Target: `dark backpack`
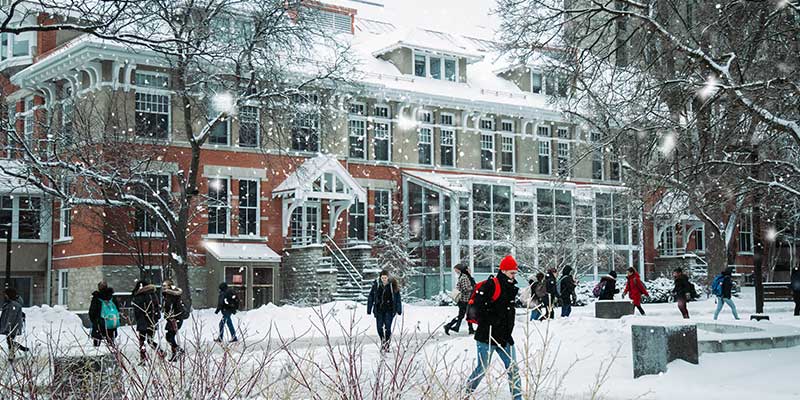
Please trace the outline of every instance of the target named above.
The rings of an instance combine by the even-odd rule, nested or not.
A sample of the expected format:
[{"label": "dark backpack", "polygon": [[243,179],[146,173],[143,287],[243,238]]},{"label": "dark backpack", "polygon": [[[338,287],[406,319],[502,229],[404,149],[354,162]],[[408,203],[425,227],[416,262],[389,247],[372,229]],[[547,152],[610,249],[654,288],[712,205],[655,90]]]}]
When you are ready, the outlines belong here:
[{"label": "dark backpack", "polygon": [[597,283],[593,289],[592,293],[595,298],[599,298],[603,293],[606,282],[607,281],[602,280],[601,281]]},{"label": "dark backpack", "polygon": [[224,299],[228,309],[234,313],[236,313],[240,306],[240,301],[236,293],[232,290],[228,289],[225,293]]},{"label": "dark backpack", "polygon": [[491,298],[491,302],[495,302],[500,297],[501,291],[500,283],[498,278],[489,276],[489,278],[476,284],[474,289],[470,297],[466,314],[466,318],[468,323],[478,324],[478,317],[481,307],[486,304],[476,304],[476,295],[479,291],[487,282],[492,281],[494,285],[494,290]]}]

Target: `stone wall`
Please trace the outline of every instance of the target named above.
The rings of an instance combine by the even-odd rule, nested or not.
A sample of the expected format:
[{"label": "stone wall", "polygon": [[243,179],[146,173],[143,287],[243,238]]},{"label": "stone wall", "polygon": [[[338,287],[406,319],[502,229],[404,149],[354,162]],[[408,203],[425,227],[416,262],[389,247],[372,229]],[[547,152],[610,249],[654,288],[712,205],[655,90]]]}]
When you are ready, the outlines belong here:
[{"label": "stone wall", "polygon": [[281,301],[285,303],[308,303],[317,304],[324,299],[329,299],[335,285],[335,273],[329,274],[333,276],[333,286],[327,278],[322,280],[317,271],[323,265],[324,247],[320,245],[313,245],[297,248],[285,249],[280,273],[282,288]]}]

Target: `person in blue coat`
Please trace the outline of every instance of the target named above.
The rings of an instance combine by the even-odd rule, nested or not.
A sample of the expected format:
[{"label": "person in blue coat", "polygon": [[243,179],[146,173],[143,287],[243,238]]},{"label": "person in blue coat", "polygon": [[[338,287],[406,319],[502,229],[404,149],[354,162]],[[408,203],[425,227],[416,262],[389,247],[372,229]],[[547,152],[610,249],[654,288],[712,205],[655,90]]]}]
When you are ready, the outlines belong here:
[{"label": "person in blue coat", "polygon": [[399,282],[393,277],[391,277],[389,271],[384,270],[379,274],[379,279],[374,282],[369,293],[367,305],[367,314],[372,314],[375,316],[378,334],[382,344],[381,349],[385,352],[389,352],[389,347],[391,335],[391,329],[394,316],[402,314],[402,305]]}]

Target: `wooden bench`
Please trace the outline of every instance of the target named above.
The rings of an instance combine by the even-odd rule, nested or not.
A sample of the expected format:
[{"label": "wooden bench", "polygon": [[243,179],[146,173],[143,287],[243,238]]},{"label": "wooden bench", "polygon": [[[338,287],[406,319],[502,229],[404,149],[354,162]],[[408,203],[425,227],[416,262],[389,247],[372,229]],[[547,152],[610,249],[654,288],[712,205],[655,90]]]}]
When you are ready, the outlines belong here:
[{"label": "wooden bench", "polygon": [[774,302],[793,301],[793,295],[790,286],[790,282],[764,282],[763,285],[764,302]]}]

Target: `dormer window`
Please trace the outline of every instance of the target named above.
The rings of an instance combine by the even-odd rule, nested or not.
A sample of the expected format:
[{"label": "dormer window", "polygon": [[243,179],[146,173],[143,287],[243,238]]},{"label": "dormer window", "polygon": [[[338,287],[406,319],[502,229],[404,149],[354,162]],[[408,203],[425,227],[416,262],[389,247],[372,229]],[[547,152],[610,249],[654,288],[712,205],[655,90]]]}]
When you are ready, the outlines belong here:
[{"label": "dormer window", "polygon": [[351,15],[331,11],[319,10],[319,23],[321,28],[331,32],[353,34],[352,25],[353,20]]},{"label": "dormer window", "polygon": [[415,76],[440,80],[445,80],[454,82],[458,80],[457,59],[453,57],[432,54],[416,51],[414,51],[414,72]]},{"label": "dormer window", "polygon": [[531,81],[532,85],[531,89],[532,93],[542,93],[543,85],[543,77],[541,73],[537,72],[532,72],[531,77]]},{"label": "dormer window", "polygon": [[550,96],[557,96],[562,97],[566,96],[568,82],[562,75],[553,73],[544,74],[539,71],[531,71],[531,83],[530,92],[537,94],[542,94]]}]

